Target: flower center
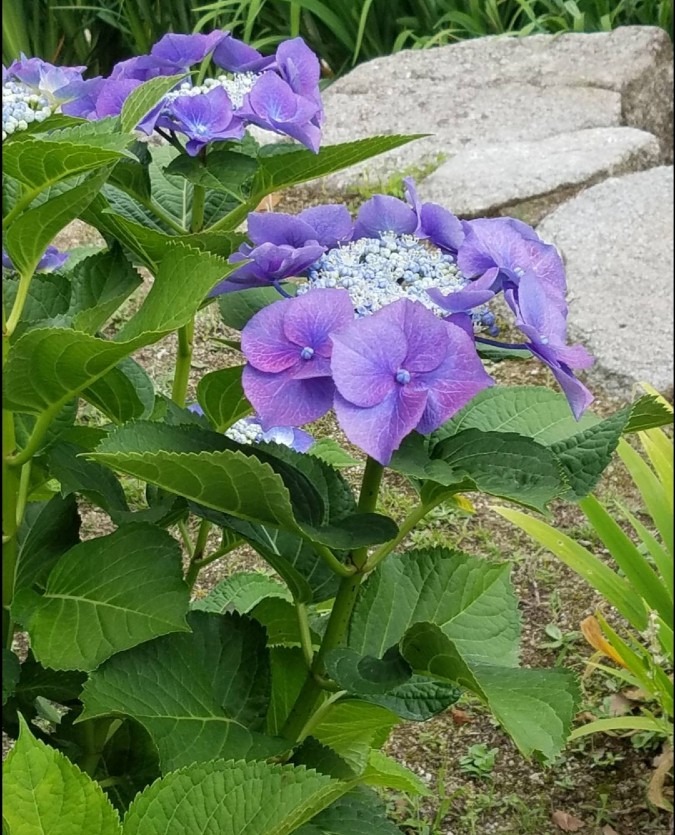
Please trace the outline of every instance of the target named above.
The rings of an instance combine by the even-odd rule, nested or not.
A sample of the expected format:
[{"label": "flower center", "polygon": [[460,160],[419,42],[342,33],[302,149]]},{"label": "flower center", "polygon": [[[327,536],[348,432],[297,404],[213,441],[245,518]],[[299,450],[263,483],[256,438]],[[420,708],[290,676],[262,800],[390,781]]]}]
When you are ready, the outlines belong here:
[{"label": "flower center", "polygon": [[411,378],[410,372],[403,368],[399,368],[394,376],[396,380],[399,384],[404,385],[410,382]]},{"label": "flower center", "polygon": [[230,98],[233,108],[237,109],[241,107],[245,97],[251,90],[255,84],[260,74],[249,72],[227,75],[223,74],[215,78],[206,78],[202,84],[193,86],[188,81],[181,84],[180,88],[167,94],[164,102],[169,103],[180,97],[187,96],[192,96],[204,94],[219,86],[223,87]]},{"label": "flower center", "polygon": [[[459,270],[452,256],[426,241],[421,241],[413,235],[400,235],[389,232],[381,234],[379,238],[363,238],[331,249],[310,267],[307,274],[308,283],[298,288],[298,295],[320,287],[346,289],[351,296],[357,317],[368,315],[401,298],[407,298],[421,303],[441,318],[448,314],[430,299],[426,291],[436,287],[446,294],[461,290],[470,282]],[[475,325],[481,329],[489,328],[494,325],[494,316],[483,306],[473,310],[472,317]],[[482,318],[489,314],[491,322],[483,323]]]},{"label": "flower center", "polygon": [[2,88],[2,141],[15,132],[27,129],[28,125],[33,122],[42,122],[53,112],[46,97],[40,93],[36,93],[30,88],[25,85],[12,81],[7,81]]},{"label": "flower center", "polygon": [[308,346],[306,346],[301,349],[300,355],[303,360],[309,360],[313,357],[314,353],[314,349]]}]

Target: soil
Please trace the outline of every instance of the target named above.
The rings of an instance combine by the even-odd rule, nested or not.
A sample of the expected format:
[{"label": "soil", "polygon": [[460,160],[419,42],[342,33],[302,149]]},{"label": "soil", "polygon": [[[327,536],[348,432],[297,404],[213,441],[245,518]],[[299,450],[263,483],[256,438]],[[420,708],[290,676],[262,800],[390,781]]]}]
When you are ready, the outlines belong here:
[{"label": "soil", "polygon": [[[570,745],[553,765],[544,766],[524,759],[476,699],[463,699],[451,709],[423,724],[402,723],[395,730],[387,746],[388,752],[423,777],[432,793],[422,802],[392,792],[385,795],[393,818],[407,835],[471,835],[486,833],[502,835],[555,835],[567,831],[578,831],[584,835],[666,835],[672,828],[673,816],[650,805],[646,799],[646,788],[658,748],[636,747],[630,739],[597,735]],[[588,674],[587,663],[592,651],[578,635],[579,621],[599,608],[616,621],[604,602],[576,575],[539,548],[490,509],[491,502],[481,497],[475,501],[475,515],[441,509],[420,531],[412,533],[401,547],[433,542],[453,545],[490,560],[509,560],[522,614],[522,664],[549,667],[559,662],[584,676],[584,712],[599,712],[616,690],[612,678]],[[219,320],[217,305],[210,305],[198,316],[189,399],[194,397],[194,383],[207,371],[242,362],[240,355],[213,340],[232,336]],[[222,579],[235,571],[269,569],[249,548],[241,548],[202,570],[194,594],[202,597]],[[134,355],[152,376],[159,391],[169,395],[176,340],[171,337]],[[549,372],[538,363],[501,363],[488,369],[500,383],[554,385]],[[606,471],[598,492],[620,497],[636,510],[638,501],[628,477],[617,463]],[[274,210],[293,212],[341,197],[296,189],[281,197]],[[589,538],[582,514],[576,506],[560,504],[554,507],[554,524],[566,532]],[[382,496],[385,509],[399,515],[411,495],[403,480],[390,474]],[[99,536],[113,529],[105,515],[83,503],[84,537]],[[96,242],[97,234],[78,222],[62,233],[57,243],[73,245]],[[470,773],[471,746],[479,745],[494,755],[494,766]],[[595,412],[610,413],[633,398],[630,391],[623,400],[596,391]],[[315,426],[315,434],[330,435],[350,448],[333,421],[325,418]],[[117,313],[109,329],[113,331],[138,305],[142,290]],[[563,648],[542,647],[551,640],[544,630],[552,623],[563,633]]]}]

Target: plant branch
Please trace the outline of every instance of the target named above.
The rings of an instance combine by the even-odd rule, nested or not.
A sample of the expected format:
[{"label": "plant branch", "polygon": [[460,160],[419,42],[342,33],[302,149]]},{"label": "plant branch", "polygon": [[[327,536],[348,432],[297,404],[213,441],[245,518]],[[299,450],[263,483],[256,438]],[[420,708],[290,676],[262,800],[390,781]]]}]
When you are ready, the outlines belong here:
[{"label": "plant branch", "polygon": [[176,361],[175,372],[172,389],[172,399],[178,406],[183,407],[185,406],[188,385],[191,366],[195,320],[194,316],[188,323],[178,329],[178,347]]},{"label": "plant branch", "polygon": [[313,659],[314,653],[306,605],[296,600],[295,606],[298,621],[302,650],[308,669],[312,668]]},{"label": "plant branch", "polygon": [[435,507],[437,503],[430,505],[419,505],[412,509],[405,518],[399,527],[398,533],[396,537],[383,545],[369,557],[364,567],[364,572],[370,572],[376,568],[405,538],[416,525]]}]

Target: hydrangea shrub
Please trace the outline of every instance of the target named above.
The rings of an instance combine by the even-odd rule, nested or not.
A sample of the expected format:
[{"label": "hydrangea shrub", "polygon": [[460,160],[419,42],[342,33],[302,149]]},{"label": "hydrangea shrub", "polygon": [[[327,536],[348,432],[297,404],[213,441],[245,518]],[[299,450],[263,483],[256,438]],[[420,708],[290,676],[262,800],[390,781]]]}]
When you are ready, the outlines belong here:
[{"label": "hydrangea shrub", "polygon": [[[558,253],[528,226],[509,218],[462,221],[440,206],[421,202],[409,180],[405,201],[376,194],[353,216],[341,205],[315,207],[294,215],[255,212],[266,194],[337,171],[415,138],[390,135],[322,148],[318,60],[299,38],[283,43],[268,57],[224,33],[164,36],[147,54],[118,64],[108,78],[84,78],[85,67],[61,68],[24,56],[3,73],[3,726],[17,742],[7,761],[4,830],[78,833],[353,833],[358,828],[393,834],[377,791],[384,787],[425,794],[424,781],[381,752],[391,730],[402,721],[424,721],[451,706],[465,689],[482,698],[522,754],[551,760],[567,741],[579,693],[572,673],[519,666],[520,618],[506,563],[489,563],[452,547],[409,550],[405,538],[426,515],[442,504],[467,507],[466,493],[483,493],[547,514],[553,500],[579,501],[593,489],[623,434],[668,422],[668,414],[649,396],[601,420],[589,411],[592,395],[574,373],[592,362],[586,350],[567,341],[564,269]],[[241,332],[222,363],[197,380],[195,403],[188,400],[195,316],[208,304],[217,304],[224,324]],[[246,543],[272,570],[231,574],[205,597],[190,599],[200,570]],[[542,361],[562,389],[495,386],[484,360]],[[169,337],[178,343],[171,396],[164,395],[132,355]],[[380,484],[392,474],[407,477],[418,499],[405,519],[380,512]],[[58,252],[53,238],[76,217],[97,228],[107,243],[94,251]],[[80,501],[85,500],[109,517],[111,533],[82,536]],[[491,305],[501,293],[523,341],[503,343]],[[110,320],[141,283],[141,267],[153,280],[138,309],[117,328]],[[302,427],[332,412],[351,449]],[[290,141],[266,145],[253,139],[249,125],[282,135]],[[20,660],[13,640],[17,630],[27,633],[30,649]],[[143,501],[131,495],[138,480],[145,485]],[[90,421],[82,404],[95,408],[101,420]]]}]

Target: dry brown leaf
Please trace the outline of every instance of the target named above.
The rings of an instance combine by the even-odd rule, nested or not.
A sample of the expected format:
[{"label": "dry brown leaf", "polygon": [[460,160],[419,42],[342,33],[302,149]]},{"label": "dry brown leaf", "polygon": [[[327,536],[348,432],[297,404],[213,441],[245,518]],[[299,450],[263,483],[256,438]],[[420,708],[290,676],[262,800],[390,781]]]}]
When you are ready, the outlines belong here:
[{"label": "dry brown leaf", "polygon": [[600,625],[595,616],[589,616],[580,622],[580,628],[585,639],[591,646],[621,666],[626,667],[625,663],[619,654],[607,640],[602,633]]},{"label": "dry brown leaf", "polygon": [[558,828],[565,832],[577,832],[585,826],[584,822],[578,818],[566,812],[559,810],[552,813],[552,821]]},{"label": "dry brown leaf", "polygon": [[614,828],[609,825],[604,825],[601,831],[601,835],[619,835],[619,834]]},{"label": "dry brown leaf", "polygon": [[623,716],[631,712],[633,706],[630,700],[620,693],[610,695],[608,711],[610,716]]},{"label": "dry brown leaf", "polygon": [[268,195],[260,202],[256,208],[258,212],[272,211],[281,199],[281,192],[275,192]]},{"label": "dry brown leaf", "polygon": [[454,724],[459,726],[470,723],[473,721],[471,716],[465,711],[455,708],[451,708],[451,717]]},{"label": "dry brown leaf", "polygon": [[649,698],[649,694],[641,688],[637,687],[631,687],[633,688],[628,688],[622,691],[622,695],[632,701],[636,701],[640,702],[645,701]]},{"label": "dry brown leaf", "polygon": [[661,809],[668,811],[673,811],[673,804],[664,796],[663,789],[666,776],[673,767],[674,761],[673,750],[669,748],[653,761],[656,766],[649,783],[647,791],[647,799],[654,805]]}]

